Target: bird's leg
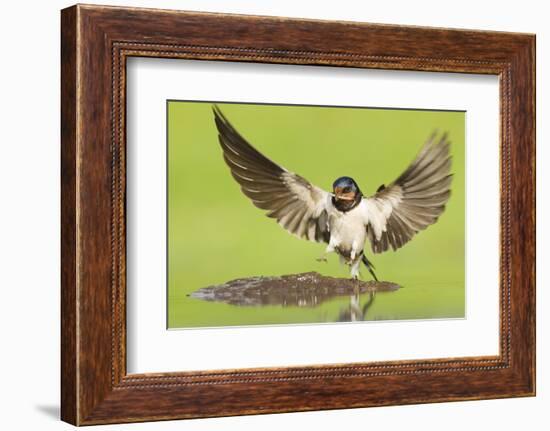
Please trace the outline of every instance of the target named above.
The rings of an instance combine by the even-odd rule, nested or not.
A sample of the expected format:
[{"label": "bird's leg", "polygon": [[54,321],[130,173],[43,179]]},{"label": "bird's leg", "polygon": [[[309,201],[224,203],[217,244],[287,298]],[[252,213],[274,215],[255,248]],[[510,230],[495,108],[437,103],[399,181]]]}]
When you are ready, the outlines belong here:
[{"label": "bird's leg", "polygon": [[359,244],[354,240],[351,248],[350,255],[350,262],[349,262],[351,274],[352,279],[356,281],[359,280],[360,274],[359,268],[360,268],[362,250]]},{"label": "bird's leg", "polygon": [[327,253],[325,253],[327,252],[323,253],[320,257],[316,258],[316,261],[321,262],[326,262],[328,261],[326,255],[327,257]]},{"label": "bird's leg", "polygon": [[334,251],[334,248],[329,244],[322,255],[319,258],[315,259],[319,262],[327,262],[327,254]]},{"label": "bird's leg", "polygon": [[352,263],[351,266],[351,276],[353,280],[358,280],[360,275],[359,269],[361,261],[361,259],[358,259]]}]

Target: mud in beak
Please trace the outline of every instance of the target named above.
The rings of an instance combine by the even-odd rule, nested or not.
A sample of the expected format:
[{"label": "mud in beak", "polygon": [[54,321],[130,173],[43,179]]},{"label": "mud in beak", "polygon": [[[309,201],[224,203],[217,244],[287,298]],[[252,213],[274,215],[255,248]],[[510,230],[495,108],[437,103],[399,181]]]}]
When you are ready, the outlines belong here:
[{"label": "mud in beak", "polygon": [[334,190],[334,194],[337,200],[348,201],[354,201],[355,199],[355,192],[352,191],[348,192],[344,192],[342,187],[335,187]]}]

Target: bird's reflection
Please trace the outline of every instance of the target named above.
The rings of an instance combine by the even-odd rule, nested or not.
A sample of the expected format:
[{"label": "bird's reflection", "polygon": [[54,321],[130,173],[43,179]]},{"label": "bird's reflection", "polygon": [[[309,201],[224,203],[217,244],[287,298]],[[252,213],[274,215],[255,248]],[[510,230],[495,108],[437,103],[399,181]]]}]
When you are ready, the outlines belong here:
[{"label": "bird's reflection", "polygon": [[340,322],[349,322],[362,321],[367,320],[367,313],[369,309],[373,304],[376,296],[376,292],[374,290],[368,293],[368,298],[362,306],[361,303],[362,296],[358,294],[354,294],[350,296],[350,300],[348,306],[341,309],[337,321]]}]

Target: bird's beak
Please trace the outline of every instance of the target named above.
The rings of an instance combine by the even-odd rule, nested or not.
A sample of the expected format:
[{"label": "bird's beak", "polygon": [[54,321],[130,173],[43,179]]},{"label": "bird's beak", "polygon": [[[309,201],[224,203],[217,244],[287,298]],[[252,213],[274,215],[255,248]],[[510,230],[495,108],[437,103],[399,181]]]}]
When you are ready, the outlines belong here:
[{"label": "bird's beak", "polygon": [[336,199],[341,200],[347,201],[351,201],[355,200],[355,193],[353,192],[344,193],[342,188],[340,187],[335,187],[334,190],[334,194],[336,198]]}]

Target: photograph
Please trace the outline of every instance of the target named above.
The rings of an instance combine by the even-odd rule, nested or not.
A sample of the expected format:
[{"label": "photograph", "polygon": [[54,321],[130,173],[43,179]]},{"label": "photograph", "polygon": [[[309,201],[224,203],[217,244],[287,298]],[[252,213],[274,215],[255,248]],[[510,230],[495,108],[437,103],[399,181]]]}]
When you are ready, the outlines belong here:
[{"label": "photograph", "polygon": [[466,317],[465,252],[466,224],[465,111],[369,107],[266,104],[240,102],[167,100],[167,329],[212,328],[259,325],[313,324],[434,319],[462,319]]}]

